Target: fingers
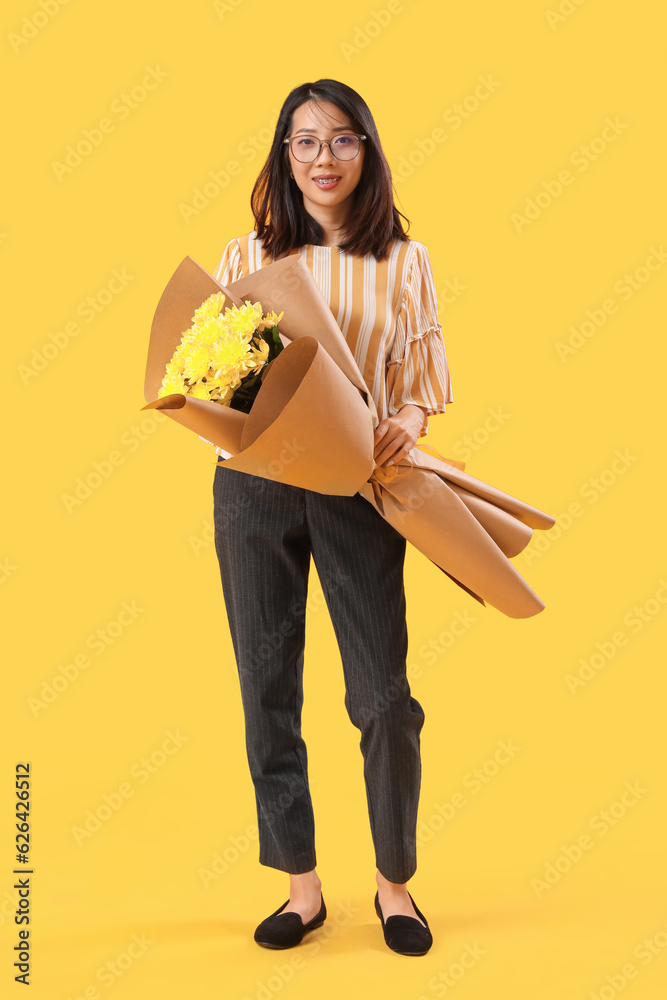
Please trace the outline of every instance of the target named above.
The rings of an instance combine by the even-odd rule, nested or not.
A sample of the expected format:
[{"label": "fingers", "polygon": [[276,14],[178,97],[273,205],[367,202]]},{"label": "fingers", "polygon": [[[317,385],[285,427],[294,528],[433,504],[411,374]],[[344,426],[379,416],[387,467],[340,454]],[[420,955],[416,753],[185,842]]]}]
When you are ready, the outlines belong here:
[{"label": "fingers", "polygon": [[374,458],[377,466],[395,464],[407,456],[417,440],[418,432],[411,431],[404,427],[396,418],[387,417],[380,422],[374,432]]},{"label": "fingers", "polygon": [[376,465],[394,464],[406,457],[414,445],[414,441],[408,435],[408,439],[402,443],[400,438],[396,438],[389,442],[385,442],[380,446],[376,446],[374,454]]}]

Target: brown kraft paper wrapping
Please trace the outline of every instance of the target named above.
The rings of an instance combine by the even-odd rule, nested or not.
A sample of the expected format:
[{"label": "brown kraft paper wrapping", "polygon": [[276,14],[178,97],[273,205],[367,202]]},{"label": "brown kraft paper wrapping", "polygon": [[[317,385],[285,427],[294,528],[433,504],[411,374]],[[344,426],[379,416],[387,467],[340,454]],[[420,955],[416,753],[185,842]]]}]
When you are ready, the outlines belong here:
[{"label": "brown kraft paper wrapping", "polygon": [[[224,288],[188,257],[180,264],[161,297],[152,325],[145,381],[146,408],[156,408],[233,456],[223,464],[242,472],[328,494],[361,495],[412,544],[471,596],[513,618],[531,617],[544,609],[544,604],[509,561],[529,543],[533,529],[548,529],[556,523],[554,517],[466,473],[462,463],[434,457],[416,445],[397,465],[375,468],[373,431],[379,422],[375,404],[350,350],[309,269],[299,255],[292,254]],[[259,300],[264,311],[285,312],[279,324],[285,348],[263,372],[261,388],[248,415],[216,403],[178,394],[156,399],[166,366],[196,310],[208,296],[222,290],[226,305]]]}]

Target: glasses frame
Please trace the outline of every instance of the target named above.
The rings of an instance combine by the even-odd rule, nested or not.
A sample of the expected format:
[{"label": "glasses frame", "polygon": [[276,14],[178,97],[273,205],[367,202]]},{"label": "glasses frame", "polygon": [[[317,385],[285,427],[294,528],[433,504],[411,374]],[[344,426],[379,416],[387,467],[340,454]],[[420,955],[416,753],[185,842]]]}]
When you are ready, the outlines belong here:
[{"label": "glasses frame", "polygon": [[349,132],[340,133],[353,136],[359,140],[359,147],[355,155],[347,160],[338,157],[332,148],[331,143],[340,136],[335,136],[328,140],[323,140],[315,136],[306,135],[305,137],[316,139],[320,143],[318,151],[312,160],[303,161],[296,157],[292,148],[291,143],[296,139],[304,136],[298,134],[284,139],[282,144],[288,144],[290,151],[298,163],[309,163],[316,162],[320,157],[323,145],[326,144],[333,158],[340,162],[350,162],[357,157],[361,148],[361,141],[366,140],[366,135]]}]

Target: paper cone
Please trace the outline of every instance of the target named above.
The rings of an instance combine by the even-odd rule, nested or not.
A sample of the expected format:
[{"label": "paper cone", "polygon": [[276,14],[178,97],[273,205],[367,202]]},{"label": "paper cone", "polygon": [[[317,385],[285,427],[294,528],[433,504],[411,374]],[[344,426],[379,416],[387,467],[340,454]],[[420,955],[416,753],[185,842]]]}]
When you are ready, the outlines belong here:
[{"label": "paper cone", "polygon": [[506,557],[523,549],[532,536],[532,529],[478,497],[450,484],[433,472],[406,468],[406,475],[389,478],[378,470],[360,491],[404,537],[454,580],[463,584],[466,590],[474,596],[478,595],[508,616],[516,618],[528,617],[542,610],[545,606]]}]

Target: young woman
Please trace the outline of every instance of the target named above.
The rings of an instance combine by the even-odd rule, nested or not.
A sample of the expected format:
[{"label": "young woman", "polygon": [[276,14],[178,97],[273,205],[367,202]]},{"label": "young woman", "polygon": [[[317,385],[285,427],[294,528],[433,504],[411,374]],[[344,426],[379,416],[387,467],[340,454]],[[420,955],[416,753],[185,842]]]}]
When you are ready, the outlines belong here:
[{"label": "young woman", "polygon": [[[407,639],[403,569],[406,541],[362,496],[327,496],[225,468],[226,452],[219,451],[214,486],[215,535],[225,601],[240,680],[249,764],[256,795],[261,864],[285,871],[290,876],[290,899],[257,926],[254,940],[267,947],[291,947],[326,919],[326,910],[316,866],[313,814],[308,786],[306,747],[301,735],[302,680],[307,582],[312,553],[337,638],[344,669],[347,711],[360,732],[369,814],[377,866],[375,907],[389,947],[403,954],[425,954],[433,942],[427,922],[414,903],[406,885],[416,869],[416,825],[421,772],[419,738],[425,714],[411,694],[406,674]],[[354,89],[327,78],[294,88],[282,107],[270,152],[250,198],[256,230],[228,243],[214,275],[224,285],[292,253],[302,255],[337,320],[375,402],[380,420],[375,431],[375,464],[389,465],[407,455],[428,427],[428,416],[443,412],[452,395],[428,250],[406,236],[393,200],[391,176],[370,110]]]}]

